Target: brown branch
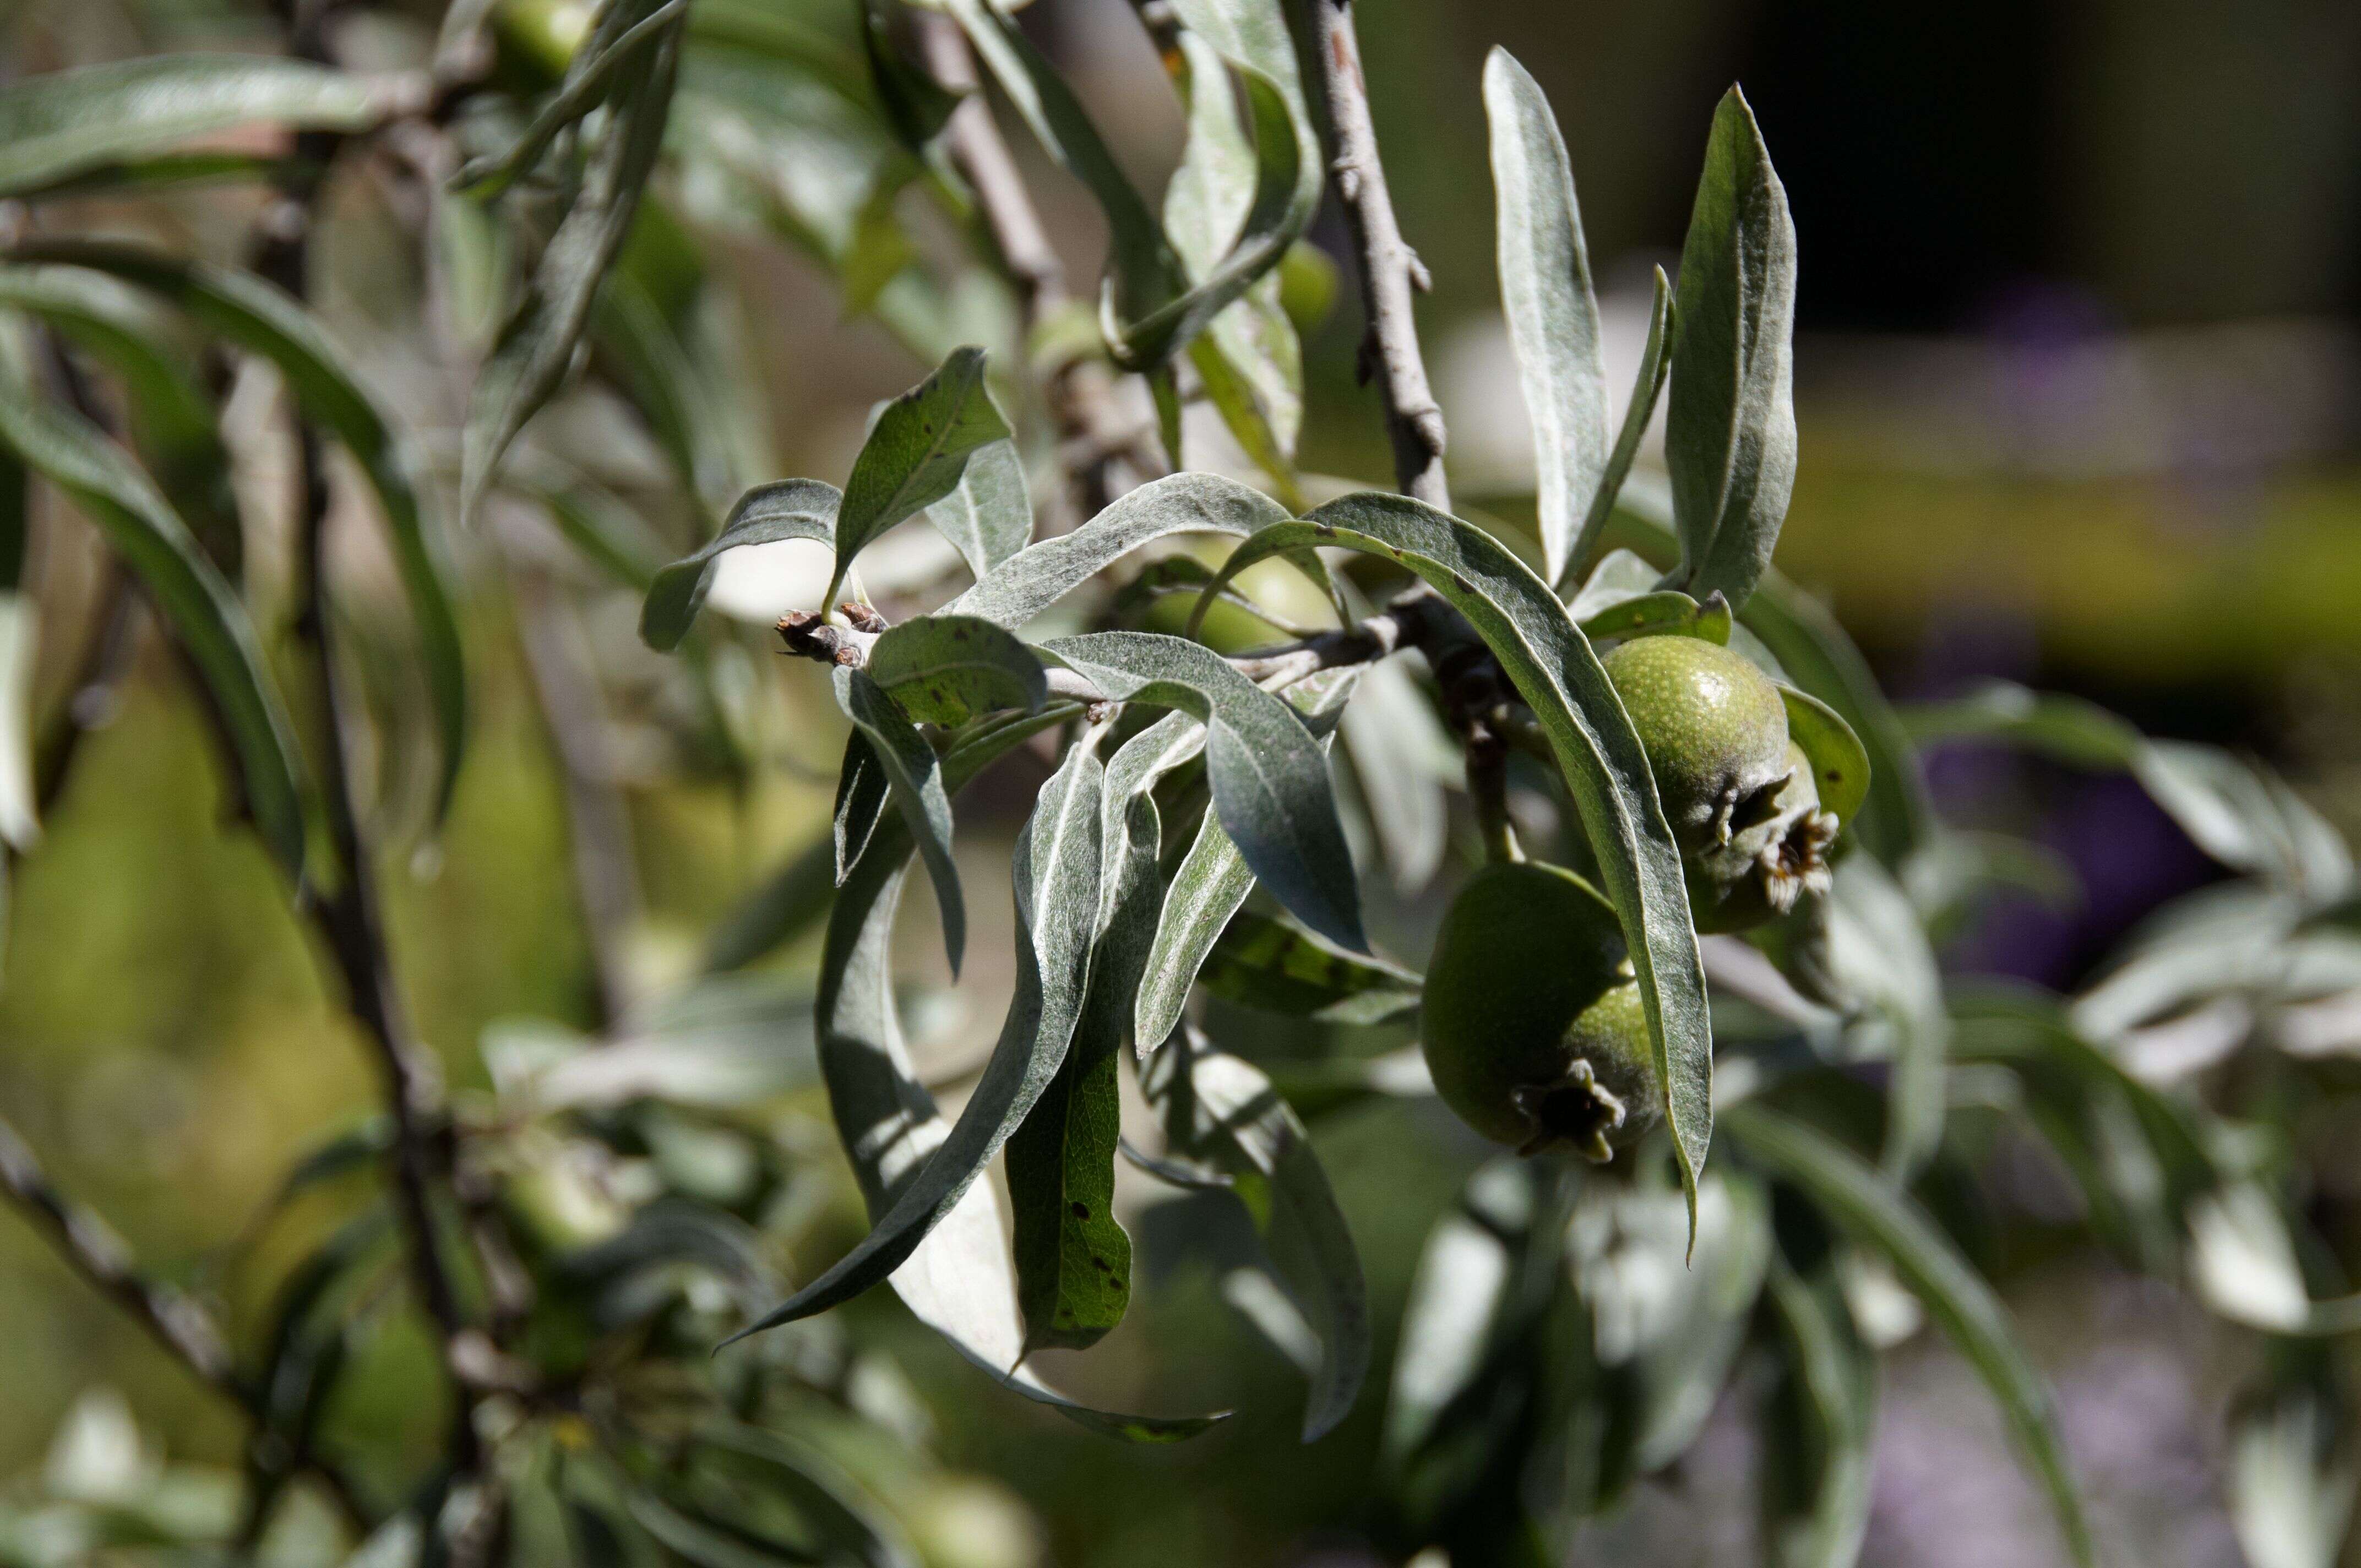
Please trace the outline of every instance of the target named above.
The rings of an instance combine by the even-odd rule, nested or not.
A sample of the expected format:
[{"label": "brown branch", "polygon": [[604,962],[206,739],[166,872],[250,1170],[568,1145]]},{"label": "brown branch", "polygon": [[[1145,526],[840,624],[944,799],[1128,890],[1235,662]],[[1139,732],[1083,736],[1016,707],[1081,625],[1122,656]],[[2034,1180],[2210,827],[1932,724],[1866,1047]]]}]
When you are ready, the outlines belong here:
[{"label": "brown branch", "polygon": [[1354,237],[1356,265],[1368,323],[1358,367],[1364,383],[1375,378],[1380,386],[1400,491],[1446,511],[1451,504],[1443,462],[1446,438],[1443,414],[1429,385],[1418,340],[1412,296],[1432,287],[1430,274],[1402,236],[1388,192],[1363,72],[1350,0],[1308,0],[1318,67],[1333,140],[1332,180]]},{"label": "brown branch", "polygon": [[[484,1457],[473,1417],[481,1392],[463,1370],[471,1328],[445,1257],[434,1196],[437,1185],[454,1190],[455,1153],[438,1065],[413,1035],[394,971],[378,890],[375,852],[357,798],[350,757],[365,719],[338,673],[337,629],[325,576],[325,534],[332,499],[322,439],[312,421],[297,417],[301,490],[294,540],[295,639],[319,707],[321,802],[337,880],[332,889],[306,886],[300,900],[334,962],[349,1014],[359,1024],[376,1060],[393,1131],[391,1158],[394,1207],[404,1234],[406,1265],[420,1304],[435,1325],[456,1395],[450,1456],[455,1485],[469,1482],[483,1470]],[[318,191],[346,138],[335,133],[308,132],[297,137],[295,167],[259,221],[254,269],[298,300],[307,299],[311,234]],[[328,7],[288,0],[291,55],[325,62],[323,26]]]},{"label": "brown branch", "polygon": [[250,1409],[254,1398],[237,1375],[225,1340],[203,1306],[181,1291],[140,1274],[127,1246],[102,1218],[71,1200],[51,1181],[28,1146],[5,1122],[0,1122],[0,1190],[43,1234],[78,1275],[131,1316],[156,1341],[203,1383]]},{"label": "brown branch", "polygon": [[[1062,265],[983,92],[972,48],[957,22],[947,15],[918,10],[913,16],[927,67],[943,86],[964,96],[945,127],[945,147],[973,193],[980,214],[1019,298],[1024,339],[1028,345],[1043,322],[1074,304]],[[1109,367],[1093,359],[1075,356],[1054,367],[1042,389],[1062,453],[1077,456],[1065,464],[1081,518],[1094,515],[1115,495],[1113,464],[1119,457],[1144,480],[1169,471],[1152,427],[1126,418],[1116,402]]]}]

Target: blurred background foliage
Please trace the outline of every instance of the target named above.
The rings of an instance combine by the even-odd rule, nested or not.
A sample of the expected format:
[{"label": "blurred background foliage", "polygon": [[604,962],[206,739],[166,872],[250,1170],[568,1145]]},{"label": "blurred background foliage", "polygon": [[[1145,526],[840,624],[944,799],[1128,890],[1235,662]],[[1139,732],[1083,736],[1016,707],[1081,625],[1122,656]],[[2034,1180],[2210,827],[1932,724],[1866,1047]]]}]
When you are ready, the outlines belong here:
[{"label": "blurred background foliage", "polygon": [[[1583,4],[1363,0],[1360,30],[1397,206],[1438,285],[1422,309],[1463,498],[1514,525],[1530,518],[1528,442],[1495,291],[1478,68],[1497,42],[1532,68],[1565,119],[1620,387],[1639,350],[1649,266],[1675,257],[1713,102],[1742,80],[1791,192],[1802,261],[1797,379],[1803,460],[1780,565],[1831,602],[1897,697],[1942,697],[1991,675],[2098,697],[2158,733],[2246,748],[2279,765],[2342,828],[2361,828],[2361,9],[2323,0],[2022,0],[1946,9],[1844,0],[1587,0]],[[300,1150],[369,1112],[372,1082],[255,845],[224,830],[218,772],[152,638],[16,883],[0,1008],[0,1103],[60,1175],[172,1272],[251,1306],[274,1280],[274,1259],[226,1251]],[[1171,1451],[1109,1446],[982,1385],[881,1291],[839,1314],[911,1373],[942,1461],[900,1493],[952,1563],[1360,1563],[1379,1398],[1319,1447],[1297,1449],[1287,1363],[1224,1311],[1212,1270],[1175,1263],[1151,1216],[1139,1234],[1149,1288],[1105,1353],[1071,1369],[1079,1388],[1163,1408],[1243,1407],[1230,1427]],[[386,891],[417,1025],[462,1090],[486,1087],[479,1041],[521,1018],[593,1027],[599,985],[568,864],[565,780],[536,705],[514,598],[470,541],[476,740],[447,829]],[[2218,1492],[2232,1357],[2170,1291],[2112,1273],[2080,1248],[2052,1172],[2004,1147],[1987,1178],[2018,1226],[1983,1248],[2059,1388],[2067,1432],[2103,1523],[2160,1564],[2237,1562]],[[674,740],[697,730],[632,634],[635,595],[588,597],[579,630],[615,692],[618,778],[644,885],[623,965],[640,994],[691,971],[710,926],[772,866],[824,830],[840,721],[733,643],[716,644],[713,688],[772,767],[671,766]],[[1936,751],[1932,783],[1954,817],[2029,834],[2079,875],[2080,895],[1999,899],[1948,938],[1959,967],[2071,986],[2148,910],[2221,874],[2125,781],[1954,746]],[[701,323],[768,410],[763,429],[705,428],[756,476],[843,473],[870,409],[932,362],[874,316],[847,313],[828,269],[720,234],[708,258],[738,283],[737,313]],[[109,1388],[176,1460],[234,1463],[236,1423],[12,1224],[0,1223],[0,1474],[38,1467],[79,1398],[72,1431],[123,1442]],[[1956,1362],[1920,1341],[1894,1367],[1867,1562],[1941,1564],[2048,1560],[2048,1524]],[[413,430],[454,431],[466,383],[419,323],[470,302],[433,301],[381,207],[397,195],[350,181],[320,268],[319,309]],[[1477,1156],[1431,1108],[1382,1102],[1323,1120],[1319,1145],[1359,1241],[1386,1343],[1422,1242]],[[1178,158],[1181,125],[1146,37],[1115,0],[1042,0],[1026,17],[1150,191]],[[0,16],[0,70],[21,73],[148,52],[268,44],[231,0],[16,0]],[[1741,1423],[1723,1423],[1587,1551],[1703,1562],[1746,1523],[1711,1478],[1752,1462]],[[1305,466],[1381,484],[1389,468],[1375,398],[1354,384],[1357,318],[1347,299],[1306,337]],[[415,1345],[392,1339],[328,1420],[433,1439]],[[957,1061],[998,1017],[1005,944],[978,942],[970,980],[917,1013],[929,1059]],[[1038,774],[989,780],[961,846],[973,908],[987,909]],[[1087,201],[1021,145],[1074,278],[1093,278],[1103,236]],[[389,588],[350,607],[389,707],[411,704],[399,600]],[[162,201],[176,244],[220,251],[251,216],[247,192],[195,190]],[[650,485],[664,457],[592,398],[552,413]],[[434,6],[378,10],[346,56],[408,63],[432,43]],[[2361,1175],[2317,1169],[2314,1224],[2339,1255],[2361,1256]],[[863,1229],[850,1182],[836,1183],[800,1244],[807,1266],[837,1255]],[[42,613],[71,626],[97,597],[91,556],[50,561]],[[716,602],[762,622],[777,597],[752,567],[726,571]],[[389,753],[373,762],[416,821],[429,759]],[[823,1162],[836,1157],[809,1087],[780,1102]],[[944,979],[925,916],[903,934],[908,972]],[[953,294],[946,307],[1005,333],[1006,301]],[[524,38],[580,27],[559,4],[518,25]],[[1430,930],[1440,905],[1397,911],[1397,938]],[[59,701],[70,672],[44,664],[38,696]],[[522,578],[558,568],[527,543]],[[1344,255],[1333,210],[1313,238]],[[775,961],[807,971],[810,939]],[[371,538],[345,531],[365,574]]]}]

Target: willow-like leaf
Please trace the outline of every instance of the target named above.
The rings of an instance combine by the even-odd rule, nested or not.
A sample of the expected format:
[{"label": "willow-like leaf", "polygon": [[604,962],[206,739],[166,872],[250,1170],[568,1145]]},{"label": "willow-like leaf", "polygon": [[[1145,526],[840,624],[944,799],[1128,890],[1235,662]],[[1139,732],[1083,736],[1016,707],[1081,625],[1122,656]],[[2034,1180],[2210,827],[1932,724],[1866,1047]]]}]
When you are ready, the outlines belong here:
[{"label": "willow-like leaf", "polygon": [[1290,513],[1270,498],[1238,482],[1209,474],[1180,473],[1127,492],[1074,532],[1038,542],[1007,559],[944,609],[949,612],[978,616],[1014,630],[1061,601],[1066,594],[1134,550],[1175,532],[1209,532],[1242,537],[1273,522],[1288,521]]},{"label": "willow-like leaf", "polygon": [[442,539],[421,505],[403,443],[344,354],[301,302],[257,276],[131,246],[66,240],[20,247],[19,252],[107,274],[157,294],[206,328],[277,367],[303,413],[333,433],[357,463],[384,515],[391,554],[418,632],[423,679],[435,718],[442,756],[435,806],[437,822],[447,811],[465,754],[468,719],[468,683],[450,573]]},{"label": "willow-like leaf", "polygon": [[[1104,772],[1091,742],[1079,742],[1042,790],[1015,860],[1016,990],[991,1059],[951,1130],[852,1252],[737,1337],[815,1314],[851,1298],[895,1273],[953,1210],[1031,1108],[1065,1058],[1083,998],[1100,882],[1100,810]],[[840,911],[852,907],[840,892]]]},{"label": "willow-like leaf", "polygon": [[961,969],[965,939],[964,905],[951,845],[953,827],[950,808],[937,752],[864,670],[839,667],[832,674],[839,706],[870,744],[870,753],[889,784],[892,797],[908,826],[937,892],[949,964],[955,978]]},{"label": "willow-like leaf", "polygon": [[647,588],[641,620],[642,640],[659,652],[672,651],[685,638],[709,590],[717,557],[730,549],[796,538],[831,546],[842,496],[832,486],[812,479],[789,479],[756,488],[740,499],[714,539],[688,555],[660,569]]},{"label": "willow-like leaf", "polygon": [[1725,1119],[1730,1135],[1751,1157],[1796,1187],[1860,1243],[1884,1256],[1990,1387],[2057,1514],[2071,1560],[2084,1568],[2094,1568],[2095,1549],[2057,1428],[2050,1393],[2019,1343],[1994,1293],[1927,1216],[1856,1155],[1811,1126],[1755,1102],[1731,1107]]},{"label": "willow-like leaf", "polygon": [[1586,569],[1611,518],[1669,378],[1670,352],[1676,324],[1672,287],[1662,267],[1654,269],[1653,302],[1640,362],[1624,417],[1578,532],[1568,553],[1565,569],[1553,584],[1563,595],[1570,586],[1572,575]]},{"label": "willow-like leaf", "polygon": [[293,128],[356,132],[421,99],[421,82],[406,76],[367,77],[284,58],[220,52],[151,56],[22,78],[0,90],[0,198],[32,195],[108,164],[141,158],[192,138],[257,123]]},{"label": "willow-like leaf", "polygon": [[1356,882],[1322,750],[1298,715],[1283,700],[1256,685],[1218,655],[1199,644],[1152,633],[1108,632],[1053,641],[1043,649],[1084,675],[1110,698],[1180,708],[1207,725],[1206,765],[1216,816],[1249,867],[1273,895],[1313,929],[1352,950],[1366,951]]},{"label": "willow-like leaf", "polygon": [[1019,1296],[1027,1326],[1027,1347],[1086,1348],[1121,1321],[1129,1299],[1132,1244],[1113,1212],[1114,1165],[1122,1121],[1117,1067],[1162,894],[1158,873],[1161,820],[1151,791],[1161,775],[1197,755],[1204,744],[1204,728],[1187,714],[1170,714],[1124,744],[1107,765],[1102,817],[1102,864],[1098,928],[1092,952],[1088,995],[1066,1060],[1006,1148]]},{"label": "willow-like leaf", "polygon": [[858,553],[884,531],[950,497],[977,450],[1009,437],[1010,430],[992,401],[984,382],[985,355],[981,348],[968,346],[956,349],[926,381],[888,403],[874,422],[848,478],[835,529],[836,565],[823,604],[834,602],[836,592]]},{"label": "willow-like leaf", "polygon": [[1007,630],[977,617],[944,614],[917,618],[888,629],[869,650],[864,668],[913,720],[952,727],[994,710],[1038,711],[1046,697],[1046,678],[1038,659]]},{"label": "willow-like leaf", "polygon": [[291,878],[300,878],[304,860],[306,830],[303,775],[291,723],[243,607],[170,506],[125,453],[82,416],[38,398],[15,380],[0,376],[0,441],[27,465],[72,496],[145,584],[203,678],[224,718],[250,806],[263,840]]},{"label": "willow-like leaf", "polygon": [[1666,453],[1682,547],[1681,583],[1696,595],[1718,589],[1741,610],[1771,558],[1794,484],[1796,442],[1792,387],[1796,241],[1784,191],[1742,93],[1732,86],[1717,111],[1680,267],[1676,300],[1679,328],[1672,348]]},{"label": "willow-like leaf", "polygon": [[1567,150],[1540,84],[1504,49],[1496,47],[1487,60],[1483,81],[1497,212],[1498,262],[1504,313],[1533,435],[1543,576],[1555,584],[1572,562],[1578,529],[1589,514],[1609,459],[1609,404],[1598,315]]}]

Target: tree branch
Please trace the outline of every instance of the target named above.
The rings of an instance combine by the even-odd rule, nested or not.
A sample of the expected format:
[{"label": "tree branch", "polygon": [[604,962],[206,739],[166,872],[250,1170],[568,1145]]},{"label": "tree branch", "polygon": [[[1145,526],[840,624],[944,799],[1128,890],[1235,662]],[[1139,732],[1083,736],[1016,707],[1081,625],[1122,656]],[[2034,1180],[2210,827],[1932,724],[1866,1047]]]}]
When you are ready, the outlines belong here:
[{"label": "tree branch", "polygon": [[1443,414],[1428,382],[1417,334],[1412,296],[1432,287],[1429,272],[1402,237],[1387,187],[1364,78],[1350,0],[1308,0],[1318,69],[1334,143],[1331,177],[1352,232],[1367,324],[1360,357],[1361,380],[1377,379],[1382,392],[1400,490],[1440,510],[1449,510],[1450,499],[1443,462],[1446,438]]},{"label": "tree branch", "polygon": [[127,1246],[102,1218],[71,1200],[51,1181],[28,1146],[6,1122],[0,1122],[0,1190],[47,1238],[75,1272],[136,1320],[155,1340],[203,1382],[249,1409],[254,1398],[236,1374],[225,1340],[204,1308],[170,1285],[150,1280],[138,1271]]},{"label": "tree branch", "polygon": [[[1027,345],[1043,323],[1074,303],[1060,261],[983,94],[972,46],[958,23],[947,15],[917,10],[914,18],[927,67],[943,86],[964,96],[946,126],[945,143],[955,165],[971,188],[1003,266],[1017,288]],[[1169,470],[1151,427],[1126,417],[1114,398],[1114,382],[1106,366],[1090,357],[1073,357],[1055,367],[1043,389],[1081,518],[1094,515],[1115,496],[1110,466],[1119,456],[1145,480],[1161,477]]]}]

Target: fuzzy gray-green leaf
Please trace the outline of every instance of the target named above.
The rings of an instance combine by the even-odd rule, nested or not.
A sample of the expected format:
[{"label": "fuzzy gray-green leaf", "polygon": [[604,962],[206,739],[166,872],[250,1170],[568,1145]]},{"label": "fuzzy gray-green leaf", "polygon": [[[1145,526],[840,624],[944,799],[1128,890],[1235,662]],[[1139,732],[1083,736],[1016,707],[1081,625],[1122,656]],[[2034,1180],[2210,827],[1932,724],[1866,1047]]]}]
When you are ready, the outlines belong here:
[{"label": "fuzzy gray-green leaf", "polygon": [[946,611],[978,616],[1012,629],[1020,627],[1064,598],[1067,593],[1134,550],[1173,532],[1211,532],[1243,537],[1290,514],[1268,497],[1236,481],[1208,474],[1182,473],[1152,482],[1123,496],[1072,532],[1035,543],[1006,560],[946,608]]},{"label": "fuzzy gray-green leaf", "polygon": [[957,548],[977,580],[1027,546],[1033,524],[1027,478],[1013,438],[988,443],[970,455],[955,487],[949,495],[928,509],[928,521]]},{"label": "fuzzy gray-green leaf", "polygon": [[1038,659],[1011,632],[990,621],[965,615],[934,615],[902,622],[886,630],[869,650],[864,668],[913,720],[951,726],[996,709],[1038,710],[1046,697],[1046,679]]},{"label": "fuzzy gray-green leaf", "polygon": [[888,781],[892,796],[907,823],[937,892],[948,960],[955,978],[963,956],[965,927],[963,900],[951,849],[952,817],[938,754],[866,671],[840,667],[833,672],[838,704],[870,744],[870,752]]},{"label": "fuzzy gray-green leaf", "polygon": [[95,168],[151,154],[189,139],[258,122],[299,129],[357,131],[422,96],[418,81],[397,77],[366,77],[283,58],[217,52],[128,60],[22,78],[0,89],[0,198],[32,194]]},{"label": "fuzzy gray-green leaf", "polygon": [[1567,569],[1581,524],[1590,511],[1609,458],[1609,412],[1598,310],[1566,148],[1542,88],[1505,49],[1494,48],[1487,60],[1483,83],[1497,209],[1498,263],[1504,313],[1533,433],[1537,502],[1544,578],[1556,583]]},{"label": "fuzzy gray-green leaf", "polygon": [[1293,710],[1201,644],[1151,633],[1109,632],[1050,641],[1044,649],[1085,675],[1111,698],[1181,708],[1208,725],[1206,759],[1215,813],[1247,864],[1273,895],[1315,930],[1356,952],[1367,948],[1360,923],[1357,885],[1321,746]]},{"label": "fuzzy gray-green leaf", "polygon": [[218,703],[238,762],[246,795],[262,839],[291,877],[300,877],[304,859],[306,830],[302,772],[291,724],[244,607],[148,477],[91,422],[35,395],[12,378],[0,377],[0,444],[13,449],[25,463],[72,496],[149,589]]},{"label": "fuzzy gray-green leaf", "polygon": [[1683,585],[1697,596],[1718,588],[1741,609],[1770,561],[1793,487],[1797,450],[1792,385],[1796,243],[1785,197],[1745,97],[1733,86],[1717,110],[1678,277],[1666,450],[1681,543]]},{"label": "fuzzy gray-green leaf", "polygon": [[714,538],[701,548],[659,570],[647,589],[641,620],[641,637],[653,649],[670,652],[686,637],[709,589],[717,556],[732,548],[798,538],[832,546],[842,496],[834,487],[812,479],[789,479],[756,488],[741,498]]},{"label": "fuzzy gray-green leaf", "polygon": [[1082,1003],[1100,883],[1100,809],[1104,773],[1091,741],[1078,742],[1042,790],[1016,854],[1014,895],[1017,968],[1016,989],[993,1055],[951,1130],[897,1195],[865,1239],[817,1279],[743,1332],[752,1333],[818,1313],[864,1291],[897,1270],[952,1211],[1032,1107],[1065,1058]]},{"label": "fuzzy gray-green leaf", "polygon": [[960,482],[972,455],[988,444],[1006,439],[1011,434],[984,386],[984,351],[971,345],[954,350],[933,375],[887,405],[874,423],[849,477],[836,523],[836,566],[824,603],[834,601],[836,590],[860,551],[884,531],[948,498]]},{"label": "fuzzy gray-green leaf", "polygon": [[1730,1134],[1750,1157],[1796,1187],[1857,1240],[1884,1256],[1990,1387],[2058,1515],[2070,1557],[2084,1568],[2095,1564],[2095,1549],[2059,1433],[2049,1392],[2018,1341],[1992,1289],[1926,1215],[1858,1157],[1817,1130],[1761,1103],[1733,1106],[1726,1117]]}]

